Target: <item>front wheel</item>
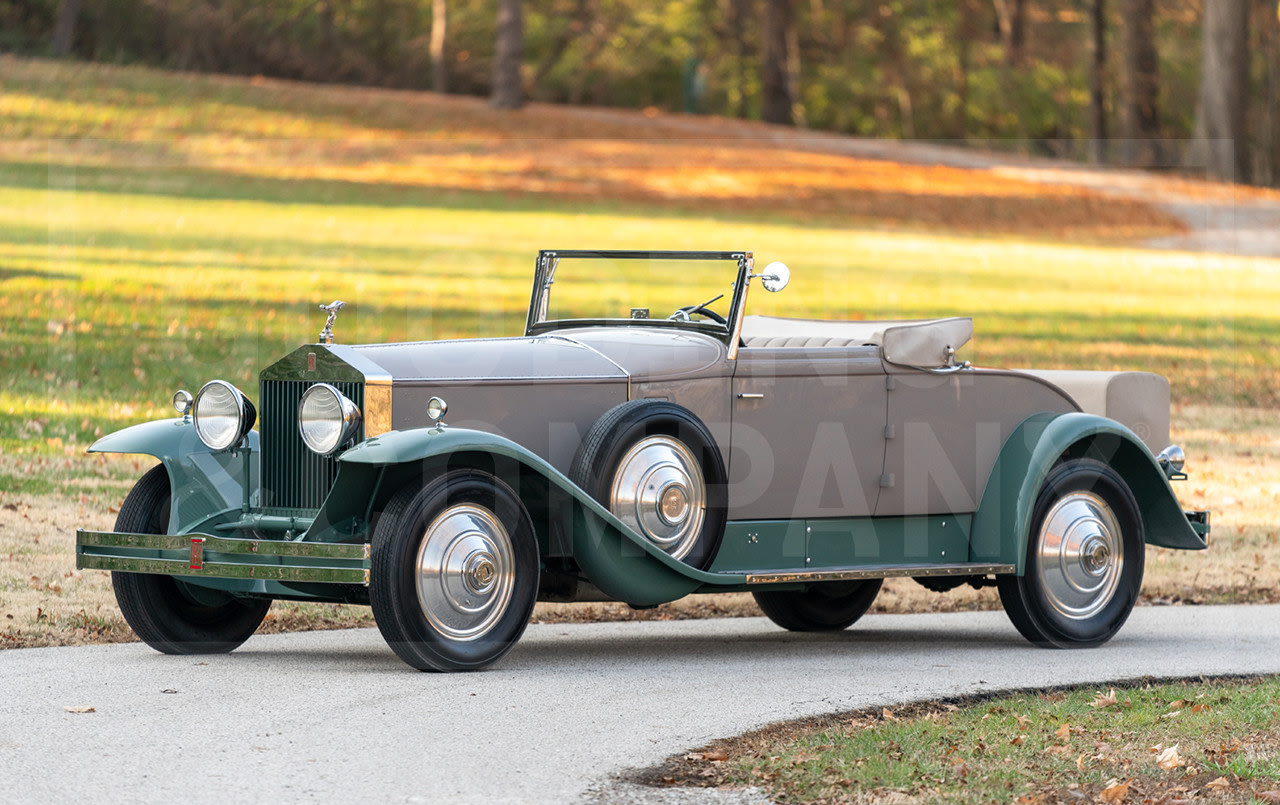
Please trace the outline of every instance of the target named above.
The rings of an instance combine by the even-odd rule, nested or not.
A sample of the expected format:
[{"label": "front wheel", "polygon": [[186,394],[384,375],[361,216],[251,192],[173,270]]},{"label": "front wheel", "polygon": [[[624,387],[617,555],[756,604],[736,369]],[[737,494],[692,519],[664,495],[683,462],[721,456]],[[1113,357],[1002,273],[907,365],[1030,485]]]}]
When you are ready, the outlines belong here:
[{"label": "front wheel", "polygon": [[505,483],[487,472],[458,469],[420,488],[405,488],[392,499],[379,521],[373,536],[370,599],[377,626],[390,647],[403,661],[420,670],[455,671],[480,669],[498,660],[516,643],[526,627],[536,600],[539,574],[539,555],[532,523],[523,503]]},{"label": "front wheel", "polygon": [[1112,637],[1129,617],[1141,587],[1145,560],[1143,527],[1134,496],[1125,482],[1111,467],[1091,459],[1072,459],[1059,464],[1050,472],[1037,499],[1032,520],[1023,576],[999,576],[998,585],[1001,601],[1012,622],[1026,639],[1045,647],[1083,647],[1099,645]]},{"label": "front wheel", "polygon": [[767,617],[777,625],[787,630],[808,632],[823,631],[838,631],[848,628],[869,609],[882,585],[882,579],[873,579],[859,582],[830,582],[816,585],[805,591],[760,591],[753,593],[756,603]]},{"label": "front wheel", "polygon": [[[262,622],[271,604],[270,599],[244,598],[196,585],[165,575],[112,572],[112,582],[117,602],[126,621],[136,634],[151,647],[166,654],[209,654],[230,652],[250,637]],[[122,505],[115,524],[115,531],[127,533],[163,534],[167,532],[170,507],[170,481],[164,466],[157,466],[145,474],[132,489]]]}]

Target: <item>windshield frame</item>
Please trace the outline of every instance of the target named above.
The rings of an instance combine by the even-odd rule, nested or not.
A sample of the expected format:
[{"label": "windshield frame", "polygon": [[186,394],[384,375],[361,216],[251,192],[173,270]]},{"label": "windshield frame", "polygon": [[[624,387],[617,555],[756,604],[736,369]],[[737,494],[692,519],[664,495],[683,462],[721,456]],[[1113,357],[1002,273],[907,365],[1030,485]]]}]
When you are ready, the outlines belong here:
[{"label": "windshield frame", "polygon": [[[732,348],[740,336],[746,293],[753,266],[753,253],[748,251],[662,251],[610,250],[539,250],[524,335],[531,336],[555,330],[593,326],[637,326],[688,329],[714,336],[724,341]],[[726,326],[710,321],[680,321],[663,318],[657,319],[596,318],[584,319],[547,319],[549,285],[554,282],[555,269],[560,258],[622,260],[700,260],[736,263],[736,274]]]}]

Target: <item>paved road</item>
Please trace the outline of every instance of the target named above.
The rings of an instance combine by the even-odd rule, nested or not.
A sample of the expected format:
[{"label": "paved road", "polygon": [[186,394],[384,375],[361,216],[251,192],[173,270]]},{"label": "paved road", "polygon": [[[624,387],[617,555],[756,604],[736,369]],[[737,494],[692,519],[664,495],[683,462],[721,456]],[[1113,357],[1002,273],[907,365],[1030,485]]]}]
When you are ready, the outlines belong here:
[{"label": "paved road", "polygon": [[[389,652],[374,629],[256,637],[232,655],[208,658],[167,658],[138,645],[0,651],[0,789],[6,802],[148,802],[359,801],[477,803],[566,803],[601,797],[614,773],[771,722],[813,714],[999,689],[1163,675],[1280,672],[1280,606],[1141,608],[1117,638],[1099,650],[1062,652],[1034,649],[1019,637],[1001,613],[871,616],[843,635],[808,636],[783,633],[762,619],[532,626],[521,644],[494,670],[479,674],[439,675],[411,672]],[[94,706],[96,713],[78,715],[64,712],[66,706]]]}]

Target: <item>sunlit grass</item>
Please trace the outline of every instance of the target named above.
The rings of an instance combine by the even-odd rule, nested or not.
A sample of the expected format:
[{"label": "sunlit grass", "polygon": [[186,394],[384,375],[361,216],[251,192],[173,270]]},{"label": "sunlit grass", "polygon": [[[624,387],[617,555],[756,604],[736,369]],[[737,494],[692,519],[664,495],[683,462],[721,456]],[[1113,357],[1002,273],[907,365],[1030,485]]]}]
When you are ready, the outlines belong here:
[{"label": "sunlit grass", "polygon": [[[782,223],[646,216],[562,204],[533,209],[362,206],[205,199],[135,193],[4,187],[0,169],[0,276],[4,297],[0,442],[7,450],[34,450],[50,440],[82,445],[100,431],[158,414],[174,387],[194,387],[215,375],[252,388],[259,368],[300,343],[314,340],[322,320],[315,305],[340,297],[352,304],[338,324],[340,340],[358,342],[519,334],[523,325],[534,256],[543,247],[657,248],[753,248],[761,261],[784,259],[796,277],[784,294],[752,296],[753,312],[805,317],[860,318],[974,315],[978,334],[966,356],[985,365],[1149,369],[1172,377],[1177,401],[1264,406],[1275,402],[1280,289],[1274,261],[988,239],[856,231]],[[639,287],[643,265],[614,271],[616,283]]]}]

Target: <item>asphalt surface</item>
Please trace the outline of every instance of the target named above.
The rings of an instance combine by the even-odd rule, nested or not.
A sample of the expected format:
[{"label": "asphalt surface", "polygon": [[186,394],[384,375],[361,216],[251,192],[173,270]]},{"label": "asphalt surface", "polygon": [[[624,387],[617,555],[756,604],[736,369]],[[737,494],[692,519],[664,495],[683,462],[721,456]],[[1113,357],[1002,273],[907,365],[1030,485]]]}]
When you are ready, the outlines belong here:
[{"label": "asphalt surface", "polygon": [[[1140,608],[1113,642],[1095,650],[1039,650],[1022,641],[1002,613],[869,616],[846,633],[814,636],[784,633],[762,619],[531,626],[522,642],[494,669],[481,673],[444,675],[415,673],[393,656],[374,629],[258,636],[231,655],[201,658],[160,656],[141,644],[0,651],[0,797],[8,802],[155,802],[360,801],[461,803],[694,802],[621,785],[616,774],[754,727],[802,716],[986,691],[1157,676],[1280,672],[1280,606]],[[94,707],[93,713],[67,713],[67,707]]]}]

